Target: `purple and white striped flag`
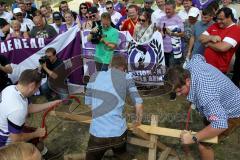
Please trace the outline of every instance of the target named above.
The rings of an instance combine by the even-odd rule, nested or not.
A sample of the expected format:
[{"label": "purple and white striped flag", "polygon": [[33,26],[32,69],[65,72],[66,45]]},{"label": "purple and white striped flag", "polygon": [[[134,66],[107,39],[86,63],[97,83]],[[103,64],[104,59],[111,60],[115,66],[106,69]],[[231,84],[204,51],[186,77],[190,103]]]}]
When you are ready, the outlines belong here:
[{"label": "purple and white striped flag", "polygon": [[[26,69],[36,69],[39,65],[39,58],[45,55],[45,49],[52,47],[56,49],[58,57],[66,62],[67,59],[81,55],[81,39],[80,32],[78,27],[74,27],[68,31],[55,37],[51,39],[35,38],[30,38],[26,39],[22,38],[12,38],[8,40],[0,42],[0,53],[8,58],[13,68],[13,73],[9,76],[13,82],[17,81],[22,71]],[[69,78],[72,83],[78,84],[82,84],[82,67],[80,64],[77,70],[76,68],[76,64],[72,70],[73,71]]]}]

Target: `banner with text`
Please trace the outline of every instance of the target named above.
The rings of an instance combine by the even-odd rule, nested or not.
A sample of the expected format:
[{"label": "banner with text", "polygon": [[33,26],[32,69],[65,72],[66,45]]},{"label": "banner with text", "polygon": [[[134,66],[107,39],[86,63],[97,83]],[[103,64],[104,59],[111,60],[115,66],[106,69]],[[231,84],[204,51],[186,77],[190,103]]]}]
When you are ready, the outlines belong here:
[{"label": "banner with text", "polygon": [[[13,68],[13,73],[9,76],[13,82],[17,81],[22,71],[26,69],[36,69],[39,65],[39,61],[40,57],[45,56],[45,49],[52,47],[56,49],[57,55],[60,59],[64,60],[64,66],[66,66],[66,61],[69,65],[70,58],[81,55],[81,38],[79,28],[75,27],[64,33],[59,35],[54,38],[50,39],[38,38],[30,38],[26,39],[22,38],[12,38],[8,40],[0,42],[0,53],[8,58]],[[69,72],[68,77],[72,83],[78,84],[82,84],[82,66],[79,65],[76,69],[77,64],[73,66],[76,68],[67,68],[68,72]],[[66,79],[67,77],[62,78]],[[68,61],[65,60],[69,59]]]},{"label": "banner with text", "polygon": [[[154,32],[154,33],[151,39],[144,43],[139,43],[134,40],[131,36],[128,31],[119,31],[120,36],[117,49],[115,51],[116,54],[123,54],[127,56],[128,60],[128,71],[131,72],[135,80],[140,83],[159,83],[163,81],[163,77],[165,73],[165,61],[164,56],[163,41],[162,36],[160,32]],[[94,56],[95,50],[95,46],[91,42],[87,41],[87,37],[91,31],[85,29],[82,33],[82,43],[83,53],[84,57],[90,57]],[[84,73],[90,75],[94,72],[95,68],[89,66],[93,66],[94,63],[86,58],[84,68]]]}]

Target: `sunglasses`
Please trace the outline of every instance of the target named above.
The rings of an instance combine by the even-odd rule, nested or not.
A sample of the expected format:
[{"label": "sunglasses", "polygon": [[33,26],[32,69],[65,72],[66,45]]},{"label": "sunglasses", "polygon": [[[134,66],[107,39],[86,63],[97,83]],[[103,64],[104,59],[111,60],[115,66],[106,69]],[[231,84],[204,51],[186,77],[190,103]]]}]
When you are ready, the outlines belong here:
[{"label": "sunglasses", "polygon": [[26,5],[32,5],[32,3],[26,3]]},{"label": "sunglasses", "polygon": [[144,19],[139,18],[138,20],[139,22],[143,22],[143,23],[147,21]]},{"label": "sunglasses", "polygon": [[87,19],[95,18],[96,16],[97,15],[93,15],[89,16],[86,16]]},{"label": "sunglasses", "polygon": [[105,9],[109,10],[113,8],[114,7],[108,7]]},{"label": "sunglasses", "polygon": [[87,7],[81,7],[81,9],[87,9]]}]

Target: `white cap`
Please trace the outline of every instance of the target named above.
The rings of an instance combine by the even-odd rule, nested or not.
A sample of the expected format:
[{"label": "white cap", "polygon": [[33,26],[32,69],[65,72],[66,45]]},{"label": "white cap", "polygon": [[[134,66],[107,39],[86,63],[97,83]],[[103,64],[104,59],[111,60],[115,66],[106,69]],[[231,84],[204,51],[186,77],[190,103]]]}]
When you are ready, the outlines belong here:
[{"label": "white cap", "polygon": [[13,11],[14,14],[21,13],[22,13],[21,9],[19,8],[15,8]]},{"label": "white cap", "polygon": [[200,13],[199,9],[195,7],[191,7],[188,14],[188,18],[190,16],[196,18]]}]

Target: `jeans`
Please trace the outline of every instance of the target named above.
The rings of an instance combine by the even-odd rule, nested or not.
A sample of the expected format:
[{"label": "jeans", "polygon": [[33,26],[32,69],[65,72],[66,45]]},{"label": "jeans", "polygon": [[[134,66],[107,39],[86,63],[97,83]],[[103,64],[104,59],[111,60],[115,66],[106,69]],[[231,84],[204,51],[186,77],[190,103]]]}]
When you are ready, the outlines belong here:
[{"label": "jeans", "polygon": [[57,96],[61,99],[63,99],[67,98],[68,94],[64,93],[60,93],[62,92],[60,91],[56,93],[49,88],[48,81],[46,81],[43,85],[42,84],[40,88],[41,94],[45,95],[48,100],[52,98],[52,96],[54,93],[58,95]]}]

